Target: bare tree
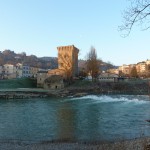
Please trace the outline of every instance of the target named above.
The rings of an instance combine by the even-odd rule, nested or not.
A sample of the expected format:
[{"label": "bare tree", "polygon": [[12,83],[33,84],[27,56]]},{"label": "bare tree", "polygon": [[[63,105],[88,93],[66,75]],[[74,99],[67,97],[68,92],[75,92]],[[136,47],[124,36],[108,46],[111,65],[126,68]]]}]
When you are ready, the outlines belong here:
[{"label": "bare tree", "polygon": [[86,63],[87,67],[87,71],[92,77],[92,82],[94,78],[96,78],[99,73],[101,60],[97,58],[97,56],[96,49],[93,47],[92,46],[88,54],[87,55],[87,59]]},{"label": "bare tree", "polygon": [[130,33],[134,25],[141,25],[142,29],[142,30],[146,30],[150,28],[150,0],[130,0],[131,2],[131,4],[129,8],[125,11],[124,12],[124,20],[123,25],[119,27],[120,32],[121,31],[125,31],[125,32],[124,36],[128,36]]}]

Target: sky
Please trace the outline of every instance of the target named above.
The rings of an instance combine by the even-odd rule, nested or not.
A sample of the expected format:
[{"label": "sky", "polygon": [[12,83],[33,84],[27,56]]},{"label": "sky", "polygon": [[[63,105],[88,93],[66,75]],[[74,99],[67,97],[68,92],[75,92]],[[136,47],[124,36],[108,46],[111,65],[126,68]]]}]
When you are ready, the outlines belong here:
[{"label": "sky", "polygon": [[99,58],[106,62],[110,62],[115,65],[120,66],[124,64],[133,64],[150,59],[150,53],[149,34],[150,30],[141,31],[140,27],[134,27],[131,33],[128,37],[124,38],[121,35],[123,34],[118,30],[118,26],[122,25],[123,19],[123,12],[129,5],[129,0],[112,0],[108,1],[96,0],[0,0],[0,51],[7,49],[14,51],[17,53],[26,52],[27,55],[35,55],[39,57],[47,56],[50,57],[57,57],[57,47],[60,46],[75,45],[80,51],[79,55],[79,59],[85,59],[87,54],[90,50],[91,46],[94,46],[97,52]]}]

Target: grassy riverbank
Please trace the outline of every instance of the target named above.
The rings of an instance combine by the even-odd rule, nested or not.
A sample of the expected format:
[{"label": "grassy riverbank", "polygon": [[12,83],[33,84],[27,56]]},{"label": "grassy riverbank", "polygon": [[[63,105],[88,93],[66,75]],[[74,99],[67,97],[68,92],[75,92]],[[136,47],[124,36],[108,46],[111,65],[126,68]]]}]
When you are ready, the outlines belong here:
[{"label": "grassy riverbank", "polygon": [[18,79],[14,79],[0,80],[0,89],[9,89],[24,88],[36,88],[36,80],[31,78],[20,78]]}]

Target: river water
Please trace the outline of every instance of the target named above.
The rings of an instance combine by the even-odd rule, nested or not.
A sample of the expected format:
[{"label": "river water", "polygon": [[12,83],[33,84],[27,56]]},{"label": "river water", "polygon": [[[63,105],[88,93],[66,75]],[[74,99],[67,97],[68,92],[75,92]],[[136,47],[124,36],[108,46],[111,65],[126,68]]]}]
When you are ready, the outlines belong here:
[{"label": "river water", "polygon": [[94,141],[112,141],[120,139],[128,139],[141,137],[146,136],[150,136],[150,123],[145,120],[150,120],[150,98],[147,96],[119,95],[105,96],[107,95],[100,96],[90,95],[85,97],[75,98],[66,98],[56,99],[52,98],[11,100],[0,100],[0,140],[19,140],[36,142],[41,141],[62,140],[69,139],[67,140]]}]

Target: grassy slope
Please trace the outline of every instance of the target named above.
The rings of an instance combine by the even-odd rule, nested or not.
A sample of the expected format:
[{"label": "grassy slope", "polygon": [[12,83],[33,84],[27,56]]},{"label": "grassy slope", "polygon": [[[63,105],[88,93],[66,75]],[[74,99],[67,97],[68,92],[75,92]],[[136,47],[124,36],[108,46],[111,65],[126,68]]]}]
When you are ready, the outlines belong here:
[{"label": "grassy slope", "polygon": [[8,89],[23,88],[36,88],[36,80],[28,78],[22,78],[18,79],[14,79],[4,80],[0,80],[0,89]]}]

